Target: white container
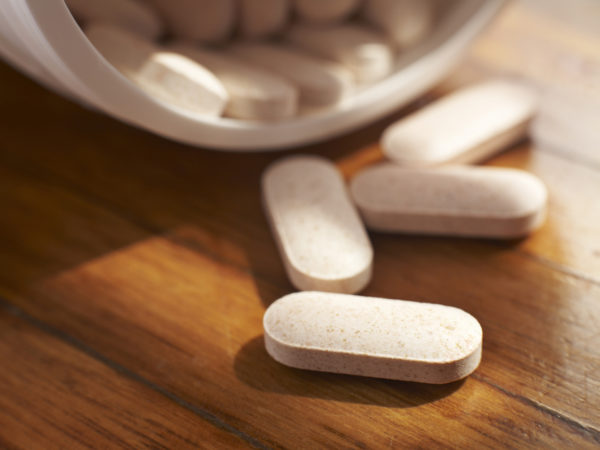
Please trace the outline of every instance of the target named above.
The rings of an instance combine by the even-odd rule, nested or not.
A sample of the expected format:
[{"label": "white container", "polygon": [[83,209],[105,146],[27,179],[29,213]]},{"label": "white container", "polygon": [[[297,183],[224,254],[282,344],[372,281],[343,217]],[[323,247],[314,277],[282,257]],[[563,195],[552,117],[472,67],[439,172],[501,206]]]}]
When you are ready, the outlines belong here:
[{"label": "white container", "polygon": [[265,123],[243,121],[225,118],[208,118],[176,109],[145,94],[107,63],[89,42],[71,15],[63,0],[1,0],[0,15],[0,56],[17,68],[47,87],[68,97],[101,110],[123,121],[172,139],[189,144],[226,150],[269,150],[297,146],[331,138],[382,117],[414,99],[442,79],[458,60],[470,43],[495,15],[503,4],[503,0],[461,0],[436,28],[426,41],[400,56],[393,74],[379,82],[363,89],[337,106],[317,113],[279,122]]}]

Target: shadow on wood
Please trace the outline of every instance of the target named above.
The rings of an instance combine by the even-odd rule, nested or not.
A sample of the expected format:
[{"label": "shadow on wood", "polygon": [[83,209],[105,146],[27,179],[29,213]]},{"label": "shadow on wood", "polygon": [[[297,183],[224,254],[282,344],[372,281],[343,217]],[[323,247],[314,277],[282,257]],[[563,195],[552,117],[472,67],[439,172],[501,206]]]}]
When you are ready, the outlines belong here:
[{"label": "shadow on wood", "polygon": [[273,360],[267,353],[264,347],[263,336],[257,336],[246,343],[237,353],[234,362],[235,374],[240,381],[255,389],[302,397],[310,397],[343,402],[374,405],[393,408],[409,408],[437,401],[452,394],[463,385],[464,380],[442,385],[438,385],[388,380],[303,370],[287,367]]}]

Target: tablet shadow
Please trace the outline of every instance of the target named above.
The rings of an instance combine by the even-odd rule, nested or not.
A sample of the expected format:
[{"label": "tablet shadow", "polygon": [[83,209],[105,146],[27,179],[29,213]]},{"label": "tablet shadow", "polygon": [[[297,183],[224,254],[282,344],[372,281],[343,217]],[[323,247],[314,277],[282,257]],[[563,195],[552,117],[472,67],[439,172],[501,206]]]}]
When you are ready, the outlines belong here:
[{"label": "tablet shadow", "polygon": [[442,385],[397,381],[311,371],[291,368],[278,363],[269,356],[264,347],[263,336],[257,336],[246,343],[237,353],[234,362],[234,371],[239,380],[254,389],[291,395],[352,403],[367,404],[396,408],[409,408],[437,401],[457,391],[463,384],[464,380]]}]

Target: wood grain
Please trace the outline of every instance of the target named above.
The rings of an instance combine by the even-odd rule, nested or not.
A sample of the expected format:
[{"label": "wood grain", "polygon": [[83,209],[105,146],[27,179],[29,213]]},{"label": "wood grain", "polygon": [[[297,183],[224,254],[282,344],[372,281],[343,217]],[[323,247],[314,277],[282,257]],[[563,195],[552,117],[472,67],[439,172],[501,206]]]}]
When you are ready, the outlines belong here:
[{"label": "wood grain", "polygon": [[587,166],[600,167],[600,138],[597,125],[600,120],[600,29],[597,25],[600,8],[595,0],[580,0],[569,3],[538,0],[526,0],[519,2],[513,2],[474,45],[464,62],[436,91],[443,92],[483,79],[500,75],[509,77],[530,85],[540,93],[540,106],[539,117],[534,121],[533,130],[537,138],[536,147],[541,150],[556,152],[566,159],[575,160]]},{"label": "wood grain", "polygon": [[[247,384],[261,387],[262,379],[277,368],[285,373],[290,371],[270,361],[257,338],[261,333],[260,322],[264,304],[289,290],[266,228],[256,227],[255,236],[208,232],[198,227],[182,226],[161,237],[142,238],[135,244],[108,250],[105,255],[32,284],[26,298],[12,299],[28,310],[155,382],[164,383],[181,397],[211,411],[249,433],[257,434],[269,444],[287,443],[276,433],[296,427],[303,413],[292,409],[292,422],[281,423],[271,416],[266,420],[252,410],[243,413],[243,403],[252,404],[279,417],[294,406],[280,400],[262,399],[262,387],[225,406],[220,398],[222,392],[244,393]],[[563,318],[554,313],[561,295],[570,286],[576,299],[589,288],[588,282],[561,278],[553,283],[557,273],[510,250],[495,248],[481,241],[465,242],[459,240],[399,238],[379,235],[376,240],[376,277],[368,294],[417,299],[438,299],[444,303],[460,306],[479,317],[486,333],[484,363],[476,378],[511,392],[513,409],[526,400],[541,419],[555,419],[547,402],[553,401],[571,414],[562,413],[570,427],[579,422],[592,440],[597,433],[586,421],[597,423],[599,410],[582,408],[584,404],[597,405],[597,370],[586,361],[585,348],[589,336],[584,335],[572,343],[567,354],[573,355],[570,361],[561,362],[561,341],[548,341],[542,326],[555,327]],[[352,380],[354,396],[372,398],[374,403],[390,397],[390,392],[380,392],[380,382]],[[593,309],[590,304],[598,294],[598,286],[575,309],[581,311],[573,327],[586,331],[585,320]],[[522,297],[545,286],[540,298],[554,302],[535,309]],[[46,209],[79,216],[80,204],[71,205],[59,196],[55,208]],[[476,296],[464,281],[475,271],[482,277],[478,285],[487,287]],[[514,317],[520,317],[529,328],[528,315],[535,316],[540,325],[532,336],[521,330],[522,322],[515,322]],[[111,214],[97,212],[89,216],[89,225],[113,221]],[[513,260],[495,263],[488,271],[481,268],[482,260],[495,259],[507,253]],[[421,388],[408,385],[398,403],[419,401],[411,397]],[[315,439],[320,435],[317,424],[309,420],[301,428]],[[316,385],[310,388],[328,401],[331,385]],[[500,310],[486,306],[487,297],[500,298],[503,304]],[[255,265],[248,255],[259,255],[258,247],[262,246],[265,260]],[[332,418],[322,412],[308,415],[310,419],[315,417],[333,424]],[[585,367],[585,384],[577,373],[564,368]],[[544,391],[537,390],[545,370],[549,381]],[[280,395],[289,394],[284,377],[283,387],[273,380]],[[493,398],[501,393],[486,384],[487,397]],[[529,351],[540,351],[545,359],[532,359]],[[53,251],[60,253],[63,243],[59,235]],[[269,368],[252,368],[253,357]],[[39,193],[36,197],[46,204],[54,199]],[[510,371],[505,372],[502,367],[516,358]],[[520,342],[524,334],[532,341],[530,346]],[[461,259],[460,270],[447,273]],[[502,277],[497,274],[513,267],[513,271]],[[265,430],[263,422],[274,425],[274,430]],[[272,403],[280,405],[283,411],[273,411]],[[497,356],[490,363],[488,348]],[[162,366],[156,367],[157,355],[161,355]],[[27,186],[36,186],[35,180],[28,180]],[[42,217],[37,217],[41,223],[52,222]],[[327,411],[327,402],[317,407]],[[535,434],[530,442],[541,442]],[[442,284],[434,281],[443,277],[446,282]],[[576,417],[582,413],[593,415],[589,417]],[[450,287],[447,280],[458,280]],[[403,257],[388,257],[387,252]],[[453,401],[461,401],[455,392]],[[366,431],[357,425],[361,435]]]},{"label": "wood grain", "polygon": [[[276,286],[263,286],[264,297],[260,296],[250,273],[229,263],[215,261],[210,252],[202,253],[200,243],[193,250],[181,244],[182,240],[193,243],[194,230],[188,229],[171,237],[154,237],[97,259],[38,284],[29,294],[33,300],[14,298],[21,306],[96,348],[105,355],[153,382],[158,382],[181,398],[206,410],[270,446],[282,445],[292,447],[300,437],[295,430],[300,429],[306,444],[320,441],[343,446],[343,438],[354,444],[385,445],[390,438],[405,443],[440,442],[447,432],[467,436],[469,441],[493,446],[494,436],[501,441],[511,440],[516,444],[551,444],[546,433],[534,431],[537,426],[553,430],[554,437],[570,445],[591,445],[599,436],[594,428],[564,416],[555,417],[549,408],[540,406],[514,392],[507,396],[505,392],[529,381],[518,377],[525,375],[539,383],[535,373],[527,373],[536,367],[527,359],[529,347],[524,347],[515,381],[506,379],[503,369],[499,378],[504,388],[496,387],[493,373],[508,362],[501,355],[521,346],[511,343],[513,328],[508,332],[491,328],[485,316],[467,302],[444,296],[445,303],[461,306],[479,316],[486,331],[487,347],[506,347],[492,364],[484,363],[477,376],[465,382],[441,387],[328,375],[288,369],[270,360],[263,349],[261,320],[265,299],[288,291]],[[530,433],[517,437],[503,428],[502,418],[518,414],[520,425]],[[393,423],[410,419],[411,429],[394,429]],[[393,294],[388,289],[367,291],[372,295]],[[450,426],[446,414],[462,418]],[[364,416],[376,422],[378,426],[364,426]],[[45,304],[45,310],[61,313],[40,313],[36,304]],[[233,396],[223,396],[223,392],[236,392]],[[489,417],[484,426],[480,417]],[[440,264],[441,270],[447,270],[447,264]],[[597,390],[589,386],[591,396]],[[389,428],[393,433],[380,433]]]},{"label": "wood grain", "polygon": [[189,446],[202,447],[209,442],[216,446],[229,447],[244,447],[248,444],[239,437],[214,425],[136,380],[123,374],[118,366],[110,367],[73,346],[73,342],[65,342],[49,329],[29,320],[12,307],[0,301],[0,359],[2,363],[0,374],[0,446],[9,448],[14,444],[22,448],[87,448],[91,445],[101,448],[134,448],[139,447],[168,448]]},{"label": "wood grain", "polygon": [[597,197],[600,192],[600,170],[533,148],[529,145],[522,145],[489,161],[491,165],[524,169],[538,176],[546,184],[549,194],[549,204],[547,221],[541,230],[518,244],[517,248],[536,258],[544,261],[556,268],[596,282],[600,282],[600,202]]},{"label": "wood grain", "polygon": [[[600,446],[600,344],[598,332],[600,289],[600,168],[589,153],[550,152],[525,141],[488,162],[492,165],[522,168],[543,178],[551,193],[547,225],[528,239],[511,242],[371,234],[375,250],[374,278],[365,295],[432,301],[463,308],[479,319],[484,329],[483,362],[476,373],[463,382],[434,386],[301,371],[282,367],[267,356],[262,343],[262,313],[273,300],[291,291],[261,209],[258,181],[264,167],[282,154],[226,154],[178,145],[124,125],[46,92],[7,67],[0,67],[0,79],[11,88],[0,91],[3,129],[0,144],[0,281],[0,360],[0,447],[105,446],[227,447],[242,445],[303,448],[326,447],[514,447],[595,448]],[[519,5],[507,8],[506,15],[475,47],[467,65],[447,86],[486,74],[516,71],[506,60],[501,35],[514,28],[524,35],[522,20],[535,20],[534,11]],[[346,177],[382,157],[376,140],[386,125],[418,104],[393,116],[336,140],[295,151],[323,155],[335,161]],[[567,40],[560,48],[575,48],[595,62],[593,50],[579,38]],[[538,34],[549,28],[543,17],[532,30]]]},{"label": "wood grain", "polygon": [[[112,210],[131,217],[149,230],[164,230],[183,223],[202,223],[214,230],[227,226],[236,230],[242,217],[254,217],[262,221],[260,201],[256,191],[261,171],[277,155],[234,155],[192,150],[143,135],[141,145],[129,146],[127,137],[111,144],[103,142],[102,126],[95,132],[85,131],[92,136],[79,138],[99,141],[97,147],[71,147],[68,140],[78,143],[78,136],[53,133],[52,148],[42,152],[34,146],[27,146],[5,156],[6,162],[17,166],[33,175],[53,178],[55,183],[68,183],[73,188],[107,205]],[[551,205],[547,224],[522,246],[530,252],[563,268],[600,281],[600,203],[596,200],[600,188],[600,171],[587,165],[525,144],[491,161],[494,165],[520,168],[533,172],[545,182],[550,192]],[[367,144],[358,148],[350,136],[334,143],[303,149],[302,153],[319,153],[338,161],[348,177],[360,167],[381,157],[377,144]],[[119,158],[102,149],[110,144]],[[136,139],[141,136],[125,128],[132,134],[128,139]],[[138,164],[143,159],[148,159],[155,164]],[[94,118],[98,123],[108,119]],[[57,130],[58,122],[50,129]]]}]

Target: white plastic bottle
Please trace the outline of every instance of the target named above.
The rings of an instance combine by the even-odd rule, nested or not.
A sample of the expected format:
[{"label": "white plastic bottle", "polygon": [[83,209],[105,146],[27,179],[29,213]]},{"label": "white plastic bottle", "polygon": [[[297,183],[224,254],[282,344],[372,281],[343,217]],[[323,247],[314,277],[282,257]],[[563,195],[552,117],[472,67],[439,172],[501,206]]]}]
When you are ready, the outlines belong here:
[{"label": "white plastic bottle", "polygon": [[103,111],[123,121],[175,140],[195,145],[230,150],[267,150],[297,146],[330,138],[366,124],[389,113],[417,97],[440,80],[457,61],[468,45],[497,13],[504,0],[461,0],[425,41],[409,51],[400,55],[394,73],[388,77],[365,88],[333,108],[311,115],[270,123],[258,123],[222,118],[209,118],[175,109],[135,88],[129,81],[105,61],[89,42],[75,21],[63,0],[2,0],[0,11],[0,56],[15,67],[45,86],[65,96]]}]

